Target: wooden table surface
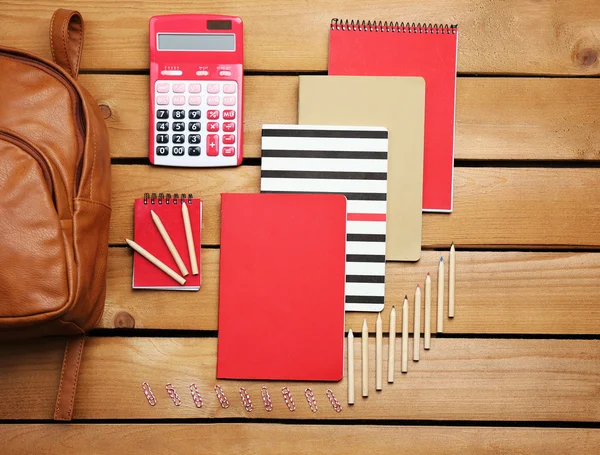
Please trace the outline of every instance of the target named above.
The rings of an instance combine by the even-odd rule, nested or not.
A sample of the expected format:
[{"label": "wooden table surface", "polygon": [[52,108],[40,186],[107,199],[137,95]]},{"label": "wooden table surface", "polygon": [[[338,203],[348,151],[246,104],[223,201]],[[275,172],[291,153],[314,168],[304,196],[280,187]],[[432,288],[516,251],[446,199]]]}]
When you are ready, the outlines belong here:
[{"label": "wooden table surface", "polygon": [[[0,347],[0,439],[3,453],[320,453],[325,454],[366,453],[453,454],[457,453],[584,454],[600,452],[600,3],[596,0],[418,0],[228,1],[84,0],[76,1],[0,1],[0,44],[30,50],[49,58],[48,23],[56,7],[78,8],[87,23],[80,81],[96,97],[107,118],[112,148],[113,200],[106,309],[99,329],[91,334],[84,353],[73,425],[54,425],[51,420],[64,344],[62,340],[33,341]],[[262,409],[259,381],[220,381],[233,405],[221,410],[214,396],[217,330],[219,239],[219,193],[259,191],[261,123],[297,123],[298,74],[326,74],[329,21],[334,17],[459,24],[454,213],[423,215],[423,258],[417,263],[388,263],[384,331],[387,327],[389,309],[430,272],[435,276],[440,253],[446,258],[451,240],[457,244],[456,319],[445,321],[445,333],[432,339],[432,348],[382,392],[375,392],[372,361],[370,398],[360,399],[358,379],[356,405],[346,405],[347,379],[331,386],[345,408],[335,414],[323,394],[329,383],[268,383],[275,404],[271,414]],[[173,13],[217,13],[239,15],[245,22],[245,160],[240,168],[205,170],[150,167],[148,160],[148,21],[150,16]],[[199,293],[133,292],[131,286],[132,255],[121,239],[132,234],[133,199],[151,191],[182,191],[202,197],[205,203],[202,240],[203,286]],[[292,414],[284,406],[279,391],[282,385],[290,386],[299,408]],[[251,415],[242,409],[237,387],[246,386],[257,407]],[[308,385],[316,391],[320,411],[312,415],[302,393]],[[195,381],[206,401],[203,409],[194,408],[187,387]],[[158,397],[158,405],[150,408],[141,391],[140,382],[149,381]],[[171,381],[182,395],[182,407],[174,407],[163,389]],[[348,313],[346,327],[359,332],[364,314]],[[360,369],[360,340],[355,345],[357,373]],[[366,316],[373,331],[375,314]],[[373,356],[375,337],[368,338]]]}]

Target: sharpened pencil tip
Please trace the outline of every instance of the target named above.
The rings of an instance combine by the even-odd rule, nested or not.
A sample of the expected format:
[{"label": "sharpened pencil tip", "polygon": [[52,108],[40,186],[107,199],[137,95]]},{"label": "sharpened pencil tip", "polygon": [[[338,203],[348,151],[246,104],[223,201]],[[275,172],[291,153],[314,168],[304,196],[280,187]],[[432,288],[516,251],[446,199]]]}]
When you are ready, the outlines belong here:
[{"label": "sharpened pencil tip", "polygon": [[443,262],[443,257],[440,257],[440,262]]},{"label": "sharpened pencil tip", "polygon": [[451,247],[454,246],[454,240],[453,242],[452,240]]},{"label": "sharpened pencil tip", "polygon": [[415,287],[420,288],[420,284],[416,284],[418,285]]},{"label": "sharpened pencil tip", "polygon": [[427,276],[430,276],[430,273],[428,271]]},{"label": "sharpened pencil tip", "polygon": [[408,298],[406,294],[404,299],[407,300]]},{"label": "sharpened pencil tip", "polygon": [[395,309],[395,305],[394,306],[393,304],[392,309]]}]

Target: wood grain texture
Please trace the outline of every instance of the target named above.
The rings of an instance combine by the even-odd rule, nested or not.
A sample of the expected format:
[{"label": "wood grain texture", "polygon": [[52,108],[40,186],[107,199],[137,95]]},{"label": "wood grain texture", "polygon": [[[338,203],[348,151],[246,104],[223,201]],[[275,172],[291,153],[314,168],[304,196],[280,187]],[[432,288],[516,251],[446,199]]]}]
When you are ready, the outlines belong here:
[{"label": "wood grain texture", "polygon": [[[455,159],[480,160],[600,160],[600,120],[595,107],[600,104],[600,85],[593,79],[469,78],[459,78],[457,88],[456,136]],[[96,98],[106,114],[111,144],[111,153],[114,158],[147,158],[148,151],[148,77],[135,75],[93,75],[81,75],[80,81]],[[260,158],[260,138],[262,123],[297,123],[298,78],[294,76],[247,76],[245,80],[244,145],[245,157]]]},{"label": "wood grain texture", "polygon": [[[600,334],[600,309],[596,303],[600,292],[600,253],[532,253],[510,252],[471,252],[457,251],[456,316],[453,320],[445,319],[444,329],[445,333],[492,334]],[[204,249],[202,253],[203,286],[199,292],[144,291],[131,289],[131,276],[132,252],[121,248],[110,248],[108,268],[108,286],[106,307],[100,326],[106,328],[134,328],[204,330],[217,331],[218,311],[218,285],[219,249]],[[394,304],[401,315],[402,300],[405,294],[411,295],[417,282],[423,284],[427,272],[432,272],[432,288],[437,289],[436,267],[441,253],[426,250],[418,263],[386,263],[386,304],[382,315],[384,331],[389,331],[389,312]],[[346,328],[360,334],[363,317],[367,318],[370,330],[374,334],[376,313],[350,313],[346,314]],[[436,312],[432,311],[432,332],[436,329]],[[409,328],[413,324],[411,311]],[[400,321],[397,325],[398,334],[401,329]]]},{"label": "wood grain texture", "polygon": [[191,447],[201,448],[202,453],[219,454],[277,455],[285,453],[320,455],[347,455],[349,446],[358,453],[369,451],[383,454],[392,451],[417,455],[458,455],[466,453],[484,455],[517,453],[521,455],[548,455],[559,451],[563,455],[577,455],[594,452],[600,444],[600,431],[595,429],[473,427],[344,425],[305,425],[299,426],[249,423],[245,424],[169,424],[123,425],[101,424],[93,425],[75,424],[58,426],[41,424],[0,426],[0,436],[7,450],[13,455],[37,453],[67,455],[71,454],[92,453],[96,455],[120,453],[125,446],[130,455],[154,453],[187,453]]},{"label": "wood grain texture", "polygon": [[[88,69],[148,69],[148,19],[154,15],[173,13],[213,13],[239,15],[244,21],[246,70],[326,71],[329,26],[331,18],[343,16],[349,19],[382,20],[459,24],[458,68],[460,72],[481,73],[552,74],[600,74],[600,35],[600,4],[594,0],[557,0],[550,2],[476,0],[379,2],[375,0],[358,2],[350,0],[324,0],[307,3],[294,1],[204,1],[201,7],[192,0],[182,0],[165,7],[163,2],[156,0],[108,1],[66,0],[60,6],[80,10],[86,21],[86,44],[81,67]],[[47,31],[51,15],[56,6],[41,0],[33,0],[24,5],[14,2],[6,2],[2,10],[3,26],[0,36],[0,44],[20,47],[50,57]]]},{"label": "wood grain texture", "polygon": [[[260,389],[264,381],[215,381],[217,338],[95,338],[88,339],[83,356],[74,415],[75,419],[132,418],[220,418],[224,417],[294,419],[401,419],[555,421],[600,421],[600,340],[437,339],[417,363],[410,361],[407,374],[401,375],[398,363],[395,384],[386,384],[382,392],[376,394],[372,380],[369,398],[358,397],[355,406],[345,406],[340,414],[335,413],[325,397],[325,389],[331,387],[344,405],[346,394],[346,379],[338,383],[267,382],[273,401],[273,411],[269,413],[261,406]],[[5,389],[0,403],[0,419],[46,419],[51,417],[57,384],[63,344],[54,340],[46,343],[33,342],[15,347],[0,347],[0,381]],[[237,389],[243,385],[253,398],[255,409],[249,414],[242,408]],[[283,385],[290,386],[298,408],[292,413],[285,407],[280,391]],[[229,409],[221,409],[212,390],[216,382],[222,385],[231,403]],[[319,408],[316,414],[311,413],[302,394],[306,386],[313,387]],[[155,407],[149,406],[141,390],[141,381],[149,381],[159,402]],[[188,388],[191,382],[196,383],[204,399],[204,408],[194,407]],[[174,383],[183,405],[175,407],[163,388],[167,382]],[[370,338],[370,376],[375,374],[375,338]],[[360,350],[360,339],[355,339],[355,354]],[[359,376],[360,362],[355,362],[355,374]]]},{"label": "wood grain texture", "polygon": [[[600,219],[597,215],[600,210],[600,168],[583,169],[509,168],[456,168],[454,179],[454,210],[452,214],[424,214],[422,244],[426,247],[449,246],[453,240],[458,248],[466,246],[490,246],[499,247],[526,246],[600,247]],[[113,165],[113,184],[112,215],[110,239],[111,244],[123,244],[123,237],[131,238],[134,199],[142,197],[145,192],[190,192],[204,200],[202,241],[206,246],[219,244],[220,208],[220,194],[228,192],[258,192],[260,185],[260,168],[256,166],[243,166],[233,169],[225,168],[210,170],[163,168],[141,165]]]}]

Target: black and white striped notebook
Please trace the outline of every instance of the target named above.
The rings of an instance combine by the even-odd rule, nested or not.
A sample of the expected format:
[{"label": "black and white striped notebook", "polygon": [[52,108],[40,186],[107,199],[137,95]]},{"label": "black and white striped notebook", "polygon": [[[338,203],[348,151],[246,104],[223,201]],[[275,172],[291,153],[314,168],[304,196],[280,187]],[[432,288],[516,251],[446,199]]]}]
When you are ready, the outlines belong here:
[{"label": "black and white striped notebook", "polygon": [[263,125],[262,138],[261,193],[343,193],[347,199],[346,288],[346,311],[364,311],[379,312],[384,308],[385,275],[387,178],[388,132],[384,127],[355,127],[300,125]]}]

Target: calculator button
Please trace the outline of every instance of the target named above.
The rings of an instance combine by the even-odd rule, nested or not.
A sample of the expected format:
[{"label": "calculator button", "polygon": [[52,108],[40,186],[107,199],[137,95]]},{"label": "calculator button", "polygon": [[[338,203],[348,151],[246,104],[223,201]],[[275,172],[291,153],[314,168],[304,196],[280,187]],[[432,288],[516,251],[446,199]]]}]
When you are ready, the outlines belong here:
[{"label": "calculator button", "polygon": [[201,70],[203,71],[197,71],[196,74],[198,76],[208,76],[209,74],[209,72],[205,70]]},{"label": "calculator button", "polygon": [[236,97],[234,96],[227,96],[223,98],[223,104],[226,106],[234,106],[236,103]]},{"label": "calculator button", "polygon": [[159,93],[168,93],[169,91],[169,84],[167,83],[158,83],[156,86],[156,91]]},{"label": "calculator button", "polygon": [[165,109],[159,109],[161,110],[157,110],[157,119],[168,119],[169,117],[169,111]]},{"label": "calculator button", "polygon": [[158,146],[156,149],[156,155],[160,156],[164,156],[168,155],[169,149],[167,146]]},{"label": "calculator button", "polygon": [[213,120],[219,119],[219,116],[220,114],[218,110],[208,110],[207,113],[207,118]]},{"label": "calculator button", "polygon": [[180,70],[162,70],[160,75],[176,76],[180,76],[184,73]]},{"label": "calculator button", "polygon": [[208,84],[207,88],[207,92],[211,94],[214,94],[219,93],[220,89],[219,84]]},{"label": "calculator button", "polygon": [[223,113],[223,118],[226,119],[230,120],[235,119],[235,111],[233,110],[224,110]]},{"label": "calculator button", "polygon": [[173,92],[176,93],[184,93],[185,91],[185,84],[183,83],[177,83],[173,84]]},{"label": "calculator button", "polygon": [[185,153],[185,148],[182,146],[175,146],[177,147],[173,147],[173,149],[172,154],[175,156],[183,156]]},{"label": "calculator button", "polygon": [[198,134],[192,134],[188,135],[188,142],[191,144],[199,144],[201,141],[201,136]]},{"label": "calculator button", "polygon": [[207,99],[207,104],[210,106],[218,106],[220,102],[220,97],[218,96],[209,96]]},{"label": "calculator button", "polygon": [[157,130],[160,131],[168,131],[169,129],[169,123],[167,122],[157,122]]},{"label": "calculator button", "polygon": [[223,135],[223,143],[226,144],[231,144],[235,143],[235,135],[231,134],[225,134],[227,135]]},{"label": "calculator button", "polygon": [[225,156],[234,156],[235,154],[235,147],[229,146],[222,148],[222,155]]},{"label": "calculator button", "polygon": [[201,104],[201,97],[199,96],[190,96],[188,100],[188,103],[193,106],[197,106]]},{"label": "calculator button", "polygon": [[200,119],[201,117],[201,111],[199,110],[192,110],[188,111],[188,118],[191,119]]},{"label": "calculator button", "polygon": [[223,88],[223,92],[227,94],[232,94],[236,92],[236,85],[234,84],[224,84]]},{"label": "calculator button", "polygon": [[224,122],[223,125],[223,131],[228,132],[234,132],[235,130],[235,122]]},{"label": "calculator button", "polygon": [[157,134],[156,138],[156,142],[160,144],[164,144],[169,142],[169,135],[167,134]]},{"label": "calculator button", "polygon": [[200,147],[196,146],[193,146],[188,148],[188,155],[191,156],[200,156],[201,152],[201,151]]},{"label": "calculator button", "polygon": [[184,119],[185,117],[185,111],[183,110],[174,110],[173,113],[173,118],[176,119]]},{"label": "calculator button", "polygon": [[172,101],[174,105],[184,105],[185,103],[185,96],[179,95],[173,97]]},{"label": "calculator button", "polygon": [[173,131],[178,131],[176,132],[184,131],[185,129],[185,123],[183,122],[174,122],[172,126],[173,126]]},{"label": "calculator button", "polygon": [[218,156],[219,146],[219,139],[218,135],[214,134],[210,134],[208,135],[207,136],[207,155],[210,156]]},{"label": "calculator button", "polygon": [[201,85],[197,83],[193,83],[195,84],[190,84],[188,88],[189,93],[200,93],[201,91]]},{"label": "calculator button", "polygon": [[208,122],[207,126],[207,130],[210,132],[215,132],[219,131],[219,123],[217,122]]},{"label": "calculator button", "polygon": [[223,70],[224,71],[220,71],[219,74],[220,76],[225,77],[231,76],[231,71]]},{"label": "calculator button", "polygon": [[185,136],[182,134],[175,134],[171,137],[173,137],[173,143],[178,144],[183,144],[185,140]]},{"label": "calculator button", "polygon": [[168,105],[169,103],[169,96],[165,95],[161,95],[156,97],[156,103],[159,105]]},{"label": "calculator button", "polygon": [[201,126],[200,122],[190,122],[188,125],[188,130],[193,132],[197,132],[201,130]]}]

